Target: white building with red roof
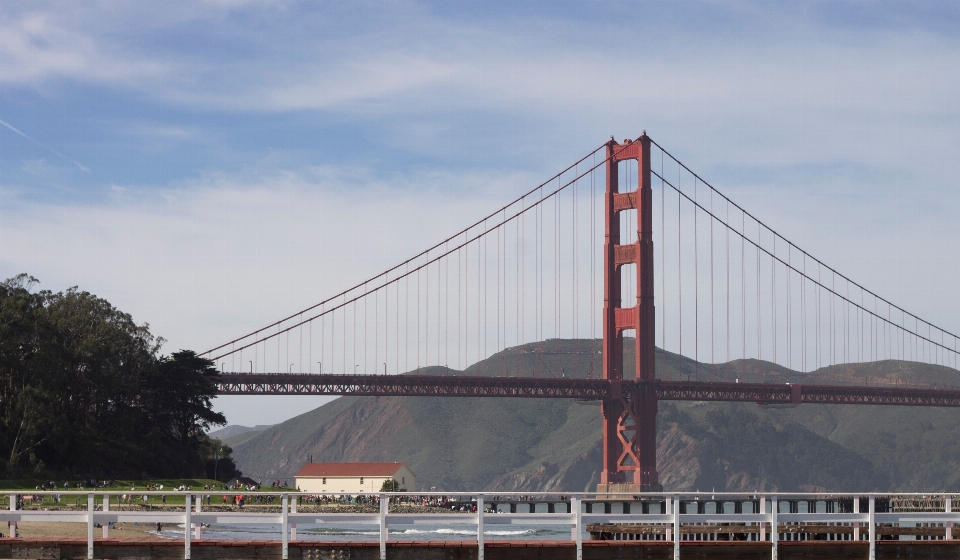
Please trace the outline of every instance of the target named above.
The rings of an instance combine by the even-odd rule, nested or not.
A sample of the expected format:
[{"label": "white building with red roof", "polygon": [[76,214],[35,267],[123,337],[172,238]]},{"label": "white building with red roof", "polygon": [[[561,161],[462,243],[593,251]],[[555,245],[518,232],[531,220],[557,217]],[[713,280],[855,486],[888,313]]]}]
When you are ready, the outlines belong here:
[{"label": "white building with red roof", "polygon": [[346,493],[379,492],[385,481],[392,479],[399,483],[400,488],[413,492],[416,487],[416,475],[404,462],[395,463],[307,463],[295,474],[296,486],[300,491],[310,493]]}]

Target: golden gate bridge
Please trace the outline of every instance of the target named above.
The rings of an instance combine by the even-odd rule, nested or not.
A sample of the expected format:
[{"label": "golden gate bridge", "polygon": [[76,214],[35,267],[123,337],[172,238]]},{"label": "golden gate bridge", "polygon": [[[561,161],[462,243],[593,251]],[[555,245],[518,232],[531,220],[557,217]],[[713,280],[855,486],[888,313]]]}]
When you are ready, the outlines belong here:
[{"label": "golden gate bridge", "polygon": [[[659,489],[656,461],[656,413],[659,400],[740,401],[767,404],[870,404],[960,407],[957,336],[924,320],[861,285],[797,246],[712,186],[644,133],[637,140],[607,141],[553,177],[475,223],[377,275],[320,302],[203,353],[222,369],[216,381],[219,394],[247,394],[566,398],[600,401],[603,418],[603,463],[599,491],[638,491]],[[532,344],[579,345],[579,354],[597,353],[581,346],[585,338],[599,345],[599,371],[572,371],[546,376],[530,371],[477,374],[468,366]]]}]

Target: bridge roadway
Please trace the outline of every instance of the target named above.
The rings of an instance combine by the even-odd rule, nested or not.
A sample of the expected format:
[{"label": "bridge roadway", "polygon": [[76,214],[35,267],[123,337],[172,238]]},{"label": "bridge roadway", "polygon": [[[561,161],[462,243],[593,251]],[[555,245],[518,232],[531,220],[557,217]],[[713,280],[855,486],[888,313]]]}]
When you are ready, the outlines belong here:
[{"label": "bridge roadway", "polygon": [[803,403],[899,405],[960,407],[960,390],[916,387],[883,387],[840,385],[816,385],[655,380],[651,381],[557,378],[407,375],[317,374],[273,374],[223,373],[215,378],[217,393],[223,395],[327,395],[560,398],[586,400],[617,399],[641,394],[645,391],[654,390],[658,400],[755,402],[761,404],[799,404]]}]

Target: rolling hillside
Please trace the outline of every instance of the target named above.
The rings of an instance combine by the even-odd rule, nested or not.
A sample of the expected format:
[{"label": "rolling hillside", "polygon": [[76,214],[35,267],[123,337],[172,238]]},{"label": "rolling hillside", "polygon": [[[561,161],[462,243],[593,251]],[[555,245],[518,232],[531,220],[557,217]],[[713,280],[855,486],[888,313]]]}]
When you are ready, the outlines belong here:
[{"label": "rolling hillside", "polygon": [[[545,490],[569,491],[592,490],[598,482],[601,455],[599,404],[550,399],[440,398],[427,397],[343,397],[310,412],[252,434],[246,441],[231,441],[239,468],[254,478],[292,480],[294,472],[312,455],[315,461],[405,461],[417,472],[420,489]],[[658,414],[658,456],[661,481],[667,490],[802,490],[815,489],[936,491],[960,489],[960,410],[931,408],[805,405],[794,408],[773,408],[744,403],[663,403]],[[658,376],[676,378],[679,370],[690,377],[751,380],[758,378],[809,382],[842,376],[854,381],[865,376],[919,382],[942,373],[936,366],[895,362],[884,362],[829,368],[805,375],[753,359],[711,367],[664,352],[658,353]],[[597,377],[600,370],[599,340],[555,340],[508,349],[463,371],[435,368],[420,369],[419,373],[454,375],[504,375]]]}]

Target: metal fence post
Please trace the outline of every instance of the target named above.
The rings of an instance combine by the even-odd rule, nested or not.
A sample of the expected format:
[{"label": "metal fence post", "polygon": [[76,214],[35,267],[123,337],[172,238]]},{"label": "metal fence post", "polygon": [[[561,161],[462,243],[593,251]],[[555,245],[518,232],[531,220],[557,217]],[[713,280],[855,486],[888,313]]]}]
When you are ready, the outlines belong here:
[{"label": "metal fence post", "polygon": [[[17,495],[12,493],[9,497],[10,502],[9,507],[10,511],[17,511]],[[10,537],[17,537],[17,521],[10,521]]]},{"label": "metal fence post", "polygon": [[771,505],[770,539],[771,541],[771,560],[777,560],[778,556],[778,540],[779,536],[778,513],[778,501],[776,496],[772,496],[770,501]]},{"label": "metal fence post", "polygon": [[[297,527],[296,518],[290,523],[290,541],[297,541]],[[297,514],[297,508],[298,496],[293,496],[290,502],[290,513]]]},{"label": "metal fence post", "polygon": [[[766,540],[766,522],[761,521],[759,524],[760,527],[759,530],[758,540],[762,542]],[[762,514],[766,514],[766,498],[762,496],[759,499],[759,509],[758,513]]]},{"label": "metal fence post", "polygon": [[673,560],[680,560],[680,542],[681,538],[680,523],[680,506],[678,497],[674,495],[673,500]]},{"label": "metal fence post", "polygon": [[283,494],[281,498],[281,530],[282,546],[281,553],[282,560],[288,560],[288,548],[289,544],[288,539],[288,494]]},{"label": "metal fence post", "polygon": [[191,494],[185,494],[184,533],[184,556],[185,560],[190,560],[191,556],[191,498]]},{"label": "metal fence post", "polygon": [[[103,496],[102,504],[103,504],[103,512],[110,512],[110,496],[107,494]],[[109,520],[102,526],[102,536],[104,539],[109,538]]]},{"label": "metal fence post", "polygon": [[94,494],[91,493],[87,495],[87,559],[92,560],[94,557]]},{"label": "metal fence post", "polygon": [[[860,522],[853,522],[853,540],[858,541],[860,540]],[[853,499],[853,513],[860,514],[860,501],[859,497]]]},{"label": "metal fence post", "polygon": [[[669,495],[665,499],[665,509],[664,514],[669,515],[672,513],[672,499]],[[672,524],[667,524],[665,530],[665,540],[672,541]]]},{"label": "metal fence post", "polygon": [[[200,540],[202,537],[202,524],[198,521],[195,525],[195,539]],[[201,506],[203,499],[203,495],[198,495],[196,501],[195,508],[195,512],[197,515],[201,514]]]},{"label": "metal fence post", "polygon": [[870,542],[869,543],[869,560],[876,560],[876,534],[875,511],[875,497],[870,494],[869,499],[868,517],[869,523],[869,529],[868,533]]},{"label": "metal fence post", "polygon": [[386,560],[386,546],[388,535],[388,528],[386,520],[389,504],[389,497],[385,494],[380,494],[380,511],[379,518],[380,540],[380,560]]},{"label": "metal fence post", "polygon": [[478,560],[484,560],[484,514],[483,509],[484,507],[482,494],[478,494],[477,499],[477,520],[478,528],[477,532],[478,542]]},{"label": "metal fence post", "polygon": [[576,546],[576,556],[577,560],[582,560],[582,522],[581,501],[581,497],[571,497],[571,510],[574,515],[573,536]]},{"label": "metal fence post", "polygon": [[[952,521],[947,521],[945,524],[946,533],[945,531],[945,540],[953,540],[952,532],[952,528],[953,524]],[[949,514],[952,513],[952,497],[949,495],[945,495],[945,513]]]}]

